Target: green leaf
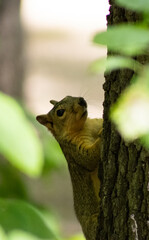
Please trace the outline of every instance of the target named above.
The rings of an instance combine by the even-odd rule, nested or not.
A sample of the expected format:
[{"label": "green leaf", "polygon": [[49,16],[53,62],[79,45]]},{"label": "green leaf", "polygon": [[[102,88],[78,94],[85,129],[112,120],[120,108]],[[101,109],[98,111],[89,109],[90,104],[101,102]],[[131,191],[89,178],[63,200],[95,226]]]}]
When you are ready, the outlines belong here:
[{"label": "green leaf", "polygon": [[28,192],[26,188],[26,186],[22,178],[22,176],[18,170],[19,169],[17,169],[11,165],[6,161],[0,161],[0,196],[3,197],[10,198],[15,197],[21,199],[27,199],[28,197]]},{"label": "green leaf", "polygon": [[35,208],[29,204],[25,202],[18,200],[17,200],[0,199],[0,225],[7,235],[10,234],[15,231],[22,231],[36,237],[40,239],[52,240],[56,240],[56,238],[52,231],[49,228],[40,212]]},{"label": "green leaf", "polygon": [[116,0],[116,3],[121,6],[134,11],[141,12],[149,12],[149,1],[147,0]]},{"label": "green leaf", "polygon": [[138,62],[132,59],[127,57],[117,56],[110,56],[110,57],[99,59],[95,61],[91,64],[90,69],[91,71],[97,73],[105,71],[107,73],[112,72],[110,71],[116,70],[122,68],[127,68],[132,70],[136,72],[140,70],[141,68],[141,64]]},{"label": "green leaf", "polygon": [[31,234],[29,234],[25,232],[18,230],[20,231],[16,230],[14,231],[12,231],[9,235],[8,233],[8,237],[7,240],[43,240],[40,238],[38,238],[34,236]]},{"label": "green leaf", "polygon": [[146,90],[149,91],[149,65],[144,65],[141,72],[140,73],[137,79],[137,81],[141,84],[139,85],[143,85]]},{"label": "green leaf", "polygon": [[71,237],[67,240],[85,240],[85,236],[84,238],[83,234],[78,234],[76,235]]},{"label": "green leaf", "polygon": [[146,148],[149,149],[149,131],[148,134],[143,135],[140,139],[141,144]]},{"label": "green leaf", "polygon": [[36,176],[40,174],[42,168],[43,162],[43,158],[42,149],[41,145],[33,128],[28,121],[23,111],[17,102],[12,98],[0,92],[0,134],[1,134],[0,141],[0,153],[4,155],[11,163],[25,173],[32,176]]},{"label": "green leaf", "polygon": [[142,83],[138,81],[138,82],[134,84],[125,90],[123,94],[120,96],[117,102],[111,109],[111,118],[116,125],[118,129],[121,134],[127,141],[131,141],[141,137],[149,133],[149,92],[146,88]]},{"label": "green leaf", "polygon": [[138,55],[145,53],[146,48],[148,48],[149,44],[149,31],[140,27],[141,26],[126,24],[120,24],[122,25],[118,25],[109,27],[107,31],[99,33],[94,37],[93,42],[99,44],[103,45],[107,45],[108,49],[114,52],[120,53],[131,56]]},{"label": "green leaf", "polygon": [[66,165],[66,161],[61,149],[59,145],[55,139],[48,133],[44,132],[44,136],[42,138],[43,147],[44,151],[45,162],[44,169],[42,169],[46,172],[53,169],[57,169]]},{"label": "green leaf", "polygon": [[0,227],[0,240],[8,240],[6,235],[1,226]]}]

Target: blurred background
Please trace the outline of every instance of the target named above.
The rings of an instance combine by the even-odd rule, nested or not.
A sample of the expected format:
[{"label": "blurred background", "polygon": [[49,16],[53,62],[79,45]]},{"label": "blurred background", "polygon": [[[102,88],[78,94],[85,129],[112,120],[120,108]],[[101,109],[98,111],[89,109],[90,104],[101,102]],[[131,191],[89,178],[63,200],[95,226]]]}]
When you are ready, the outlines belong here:
[{"label": "blurred background", "polygon": [[0,91],[16,99],[25,113],[28,120],[33,126],[38,135],[42,146],[44,158],[44,166],[42,171],[40,177],[32,178],[21,172],[15,167],[8,163],[4,153],[1,157],[1,164],[0,193],[1,197],[12,197],[24,199],[47,211],[52,219],[50,224],[55,226],[63,237],[70,237],[82,231],[81,230],[74,213],[71,183],[65,160],[57,144],[47,131],[35,121],[35,116],[49,111],[52,107],[49,102],[50,99],[60,100],[67,95],[78,96],[84,97],[88,101],[89,117],[102,117],[102,113],[103,91],[102,86],[104,79],[103,75],[92,74],[89,70],[90,64],[95,60],[106,55],[106,49],[98,47],[92,44],[92,39],[95,33],[106,29],[106,14],[108,14],[108,1],[102,0],[51,0],[47,1],[39,0],[0,0],[0,61]]},{"label": "blurred background", "polygon": [[47,111],[49,108],[49,99],[55,99],[59,100],[67,95],[78,96],[84,96],[92,107],[92,111],[94,112],[96,107],[96,114],[102,115],[101,104],[103,97],[102,86],[103,76],[91,76],[88,71],[88,68],[92,61],[106,54],[104,47],[100,49],[92,44],[92,37],[97,31],[104,30],[106,26],[106,15],[108,7],[106,1],[102,0],[87,0],[75,1],[65,0],[61,1],[59,0],[43,2],[39,0],[22,0],[21,11],[22,23],[26,32],[25,41],[26,73],[23,91],[25,99],[29,106],[37,112]]}]

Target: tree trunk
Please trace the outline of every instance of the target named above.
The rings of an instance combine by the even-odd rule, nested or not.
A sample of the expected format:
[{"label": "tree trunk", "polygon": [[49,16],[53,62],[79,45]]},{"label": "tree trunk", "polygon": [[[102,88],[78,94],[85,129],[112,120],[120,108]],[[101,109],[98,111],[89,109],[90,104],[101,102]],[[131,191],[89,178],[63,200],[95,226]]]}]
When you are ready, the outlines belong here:
[{"label": "tree trunk", "polygon": [[[137,141],[127,145],[120,136],[109,119],[109,113],[110,107],[117,99],[121,93],[129,83],[133,75],[132,71],[126,69],[124,70],[115,71],[110,74],[105,76],[104,91],[105,91],[104,110],[103,141],[102,157],[99,169],[99,178],[101,182],[100,196],[101,200],[100,213],[99,219],[97,240],[149,240],[149,154]],[[117,7],[114,1],[110,1],[111,6],[110,9],[110,14],[107,18],[109,26],[115,24],[122,22],[136,22],[139,17],[136,13]],[[140,56],[139,60],[144,63],[148,60],[145,56]],[[108,52],[109,56],[112,53]]]},{"label": "tree trunk", "polygon": [[0,91],[2,91],[14,97],[18,97],[21,98],[22,96],[22,88],[24,71],[23,70],[22,44],[22,34],[20,20],[20,0],[1,0],[0,3]]}]

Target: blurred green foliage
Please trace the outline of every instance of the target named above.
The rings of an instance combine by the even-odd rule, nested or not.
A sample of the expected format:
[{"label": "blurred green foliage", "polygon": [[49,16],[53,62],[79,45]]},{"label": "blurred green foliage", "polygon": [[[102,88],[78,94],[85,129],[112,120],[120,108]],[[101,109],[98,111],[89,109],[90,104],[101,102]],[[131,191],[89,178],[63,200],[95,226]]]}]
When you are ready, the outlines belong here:
[{"label": "blurred green foliage", "polygon": [[[25,239],[29,240],[42,239],[63,239],[59,237],[59,230],[58,225],[54,219],[51,212],[45,209],[43,213],[39,212],[34,202],[32,202],[28,191],[24,176],[24,174],[30,177],[38,178],[45,174],[49,174],[52,170],[60,168],[66,164],[62,153],[58,144],[50,134],[36,121],[35,117],[31,114],[14,99],[0,92],[0,131],[1,135],[0,142],[0,197],[4,199],[0,199],[0,240],[10,240]],[[27,203],[31,201],[34,207]],[[44,217],[45,211],[47,212],[46,217]],[[39,207],[44,208],[44,205]],[[53,227],[55,225],[58,227]]]},{"label": "blurred green foliage", "polygon": [[2,158],[2,155],[0,158],[0,197],[7,198],[16,198],[23,199],[27,200],[28,198],[27,190],[25,186],[24,182],[22,178],[22,174],[14,167],[10,164],[9,163],[9,162]]},{"label": "blurred green foliage", "polygon": [[107,58],[101,58],[95,61],[90,65],[89,69],[90,71],[96,73],[105,71],[104,72],[107,74],[109,74],[111,71],[124,68],[128,68],[136,72],[139,72],[141,68],[141,64],[133,59],[130,58],[125,56],[110,56],[106,59]]},{"label": "blurred green foliage", "polygon": [[98,44],[107,45],[108,49],[114,52],[121,53],[119,54],[124,54],[127,56],[133,56],[137,55],[144,54],[147,48],[148,48],[149,40],[149,31],[144,26],[137,23],[137,24],[124,23],[122,24],[116,25],[108,27],[108,29],[106,32],[102,32],[98,34],[94,37],[93,41]]},{"label": "blurred green foliage", "polygon": [[1,135],[0,142],[0,153],[8,159],[14,166],[18,168],[25,173],[31,176],[37,176],[41,173],[43,164],[43,156],[42,149],[41,145],[33,128],[30,124],[28,120],[27,120],[23,111],[19,105],[15,100],[8,96],[0,92],[0,131]]},{"label": "blurred green foliage", "polygon": [[104,67],[107,74],[114,70],[125,68],[126,69],[130,69],[134,71],[134,75],[130,82],[131,83],[129,87],[127,87],[121,95],[116,103],[111,108],[110,117],[125,140],[132,141],[139,138],[141,142],[145,147],[149,148],[149,64],[144,65],[135,60],[135,57],[141,55],[148,55],[149,53],[148,46],[149,48],[149,32],[148,28],[149,18],[149,13],[148,0],[115,0],[117,4],[121,6],[130,10],[134,10],[142,15],[141,20],[136,23],[123,23],[116,25],[108,27],[107,31],[101,32],[95,35],[93,39],[94,43],[107,46],[108,48],[113,54],[105,59],[100,59],[94,62],[91,66],[91,70],[95,72],[103,71]]},{"label": "blurred green foliage", "polygon": [[149,13],[149,7],[148,0],[130,0],[132,1],[126,0],[116,0],[117,4],[130,10],[131,10],[145,14],[143,13]]},{"label": "blurred green foliage", "polygon": [[47,225],[46,222],[40,212],[28,203],[18,200],[12,200],[0,199],[0,224],[3,229],[7,235],[11,235],[13,231],[20,230],[24,232],[28,233],[40,239],[47,239],[52,240],[57,239],[57,238]]}]

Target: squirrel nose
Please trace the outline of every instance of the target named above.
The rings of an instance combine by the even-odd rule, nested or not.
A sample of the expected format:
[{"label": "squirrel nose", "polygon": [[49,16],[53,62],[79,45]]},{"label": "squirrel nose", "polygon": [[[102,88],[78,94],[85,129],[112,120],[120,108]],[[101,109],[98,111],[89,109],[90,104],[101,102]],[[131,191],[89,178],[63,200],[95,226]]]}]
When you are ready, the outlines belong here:
[{"label": "squirrel nose", "polygon": [[79,100],[78,104],[81,106],[87,107],[87,104],[85,100],[83,99],[85,98],[80,97]]}]

